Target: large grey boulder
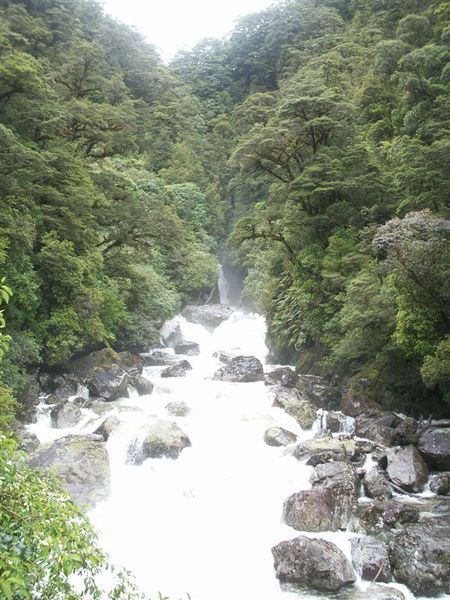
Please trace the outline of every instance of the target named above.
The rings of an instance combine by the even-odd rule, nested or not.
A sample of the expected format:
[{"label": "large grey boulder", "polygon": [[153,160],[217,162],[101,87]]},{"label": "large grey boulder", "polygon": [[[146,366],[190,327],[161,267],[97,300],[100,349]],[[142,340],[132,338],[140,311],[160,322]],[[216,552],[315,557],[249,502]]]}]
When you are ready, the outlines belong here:
[{"label": "large grey boulder", "polygon": [[313,486],[311,490],[302,491],[289,497],[284,503],[283,515],[285,522],[296,529],[302,531],[310,531],[345,530],[353,514],[356,510],[359,487],[359,482],[356,471],[353,467],[344,462],[332,462],[324,464],[319,464],[315,469],[310,479]]},{"label": "large grey boulder", "polygon": [[141,354],[141,358],[144,366],[150,366],[148,367],[159,366],[169,366],[174,364],[179,361],[179,358],[175,355],[169,352],[162,350],[152,350],[150,353]]},{"label": "large grey boulder", "polygon": [[398,444],[400,439],[399,434],[395,426],[397,424],[396,421],[391,420],[388,415],[376,415],[374,416],[362,415],[355,418],[355,433],[358,437],[368,439],[382,445],[390,447]]},{"label": "large grey boulder", "polygon": [[189,362],[185,360],[180,361],[173,365],[168,367],[161,372],[161,377],[163,378],[186,377],[186,370],[191,370],[192,368]]},{"label": "large grey boulder", "polygon": [[388,583],[392,580],[392,576],[387,545],[380,540],[369,537],[351,538],[351,550],[353,565],[356,571],[363,580],[371,581],[375,580],[381,582]]},{"label": "large grey boulder", "polygon": [[304,397],[317,408],[326,409],[333,409],[338,407],[338,402],[340,395],[340,391],[327,383],[323,377],[307,374],[299,374],[298,377],[297,388],[303,397]]},{"label": "large grey boulder", "polygon": [[450,495],[450,472],[443,472],[441,473],[437,473],[433,474],[430,478],[430,488],[433,493],[440,495]]},{"label": "large grey boulder", "polygon": [[341,461],[345,462],[352,461],[357,457],[359,451],[356,442],[350,438],[339,439],[329,435],[323,435],[301,443],[294,449],[294,455],[297,459],[301,460],[309,456],[308,464],[313,466],[331,461]]},{"label": "large grey boulder", "polygon": [[450,469],[450,427],[448,428],[428,428],[419,436],[418,443],[418,449],[425,461],[432,469],[445,471]]},{"label": "large grey boulder", "polygon": [[180,355],[178,354],[194,356],[200,354],[200,347],[198,343],[189,341],[184,341],[175,345],[174,348],[175,354]]},{"label": "large grey boulder", "polygon": [[36,467],[51,468],[59,479],[62,486],[76,503],[89,507],[93,506],[97,502],[105,499],[109,496],[110,476],[109,461],[107,452],[101,436],[93,435],[70,435],[40,446],[30,457],[30,465]]},{"label": "large grey boulder", "polygon": [[82,414],[78,403],[68,400],[58,405],[52,409],[50,414],[52,427],[57,428],[68,428],[76,426],[80,421]]},{"label": "large grey boulder", "polygon": [[389,546],[390,558],[394,576],[396,580],[406,585],[418,596],[424,596],[431,597],[450,592],[450,527],[437,525],[415,525],[393,533]]},{"label": "large grey boulder", "polygon": [[365,510],[361,516],[360,521],[363,528],[369,533],[374,534],[379,533],[385,529],[391,529],[403,525],[417,522],[419,518],[419,511],[415,508],[394,500],[388,500],[384,501],[374,501],[372,505]]},{"label": "large grey boulder", "polygon": [[134,382],[134,386],[137,392],[141,395],[149,395],[153,393],[154,388],[154,384],[148,379],[142,375],[139,375]]},{"label": "large grey boulder", "polygon": [[128,395],[128,386],[133,385],[138,376],[142,373],[143,363],[139,355],[128,352],[117,353],[110,348],[106,348],[72,361],[67,365],[69,373],[76,376],[80,382],[88,387],[90,393],[95,397],[101,397],[107,401],[111,401]]},{"label": "large grey boulder", "polygon": [[384,500],[392,498],[392,489],[388,482],[384,473],[375,467],[364,474],[363,483],[364,493],[370,498],[380,500]]},{"label": "large grey boulder", "polygon": [[168,403],[165,408],[170,415],[178,417],[184,417],[190,414],[191,410],[189,406],[185,402],[181,401],[173,401]]},{"label": "large grey boulder", "polygon": [[399,590],[390,586],[373,583],[366,589],[354,591],[349,597],[348,600],[406,600],[405,595]]},{"label": "large grey boulder", "polygon": [[184,308],[181,314],[190,322],[202,325],[211,331],[212,331],[219,325],[230,317],[233,311],[230,307],[219,304],[211,304],[207,305],[203,305],[197,306],[193,305],[189,305]]},{"label": "large grey boulder", "polygon": [[273,389],[274,397],[273,406],[276,407],[281,408],[288,414],[294,418],[303,429],[308,429],[312,427],[317,417],[317,412],[314,406],[294,388],[289,388],[282,386],[275,386]]},{"label": "large grey boulder", "polygon": [[290,582],[321,591],[328,592],[338,591],[342,587],[355,582],[356,577],[351,565],[342,552],[337,546],[325,540],[308,538],[304,536],[300,536],[292,540],[282,542],[272,548],[276,576],[282,581]]},{"label": "large grey boulder", "polygon": [[279,427],[272,427],[265,431],[264,437],[264,441],[270,446],[287,446],[297,441],[297,436],[293,433],[283,428]]},{"label": "large grey boulder", "polygon": [[183,341],[183,337],[180,324],[177,320],[171,319],[165,323],[161,329],[160,334],[161,339],[164,345],[171,347]]},{"label": "large grey boulder", "polygon": [[331,531],[335,531],[346,528],[347,524],[342,517],[341,506],[331,490],[319,487],[309,490],[303,490],[288,497],[285,502],[283,508],[283,519],[286,524],[299,531],[318,532]]},{"label": "large grey boulder", "polygon": [[187,435],[182,431],[178,425],[169,421],[161,419],[157,419],[146,427],[144,436],[136,438],[133,440],[128,450],[128,462],[134,464],[140,464],[148,458],[160,458],[164,457],[176,460],[184,448],[191,446],[191,443]]},{"label": "large grey boulder", "polygon": [[263,367],[260,361],[255,356],[239,356],[232,358],[230,363],[220,368],[214,375],[214,379],[217,380],[231,382],[253,382],[262,381],[264,378]]},{"label": "large grey boulder", "polygon": [[294,370],[289,367],[279,367],[270,372],[265,374],[264,380],[266,385],[280,385],[286,387],[291,388],[295,387],[298,381],[298,377]]},{"label": "large grey boulder", "polygon": [[393,450],[388,453],[388,460],[387,473],[390,480],[404,490],[408,492],[422,492],[428,479],[429,471],[427,466],[417,449],[411,445],[406,447]]},{"label": "large grey boulder", "polygon": [[110,415],[105,419],[95,431],[94,434],[101,435],[105,442],[108,440],[112,433],[118,429],[120,425],[120,419],[114,415]]}]

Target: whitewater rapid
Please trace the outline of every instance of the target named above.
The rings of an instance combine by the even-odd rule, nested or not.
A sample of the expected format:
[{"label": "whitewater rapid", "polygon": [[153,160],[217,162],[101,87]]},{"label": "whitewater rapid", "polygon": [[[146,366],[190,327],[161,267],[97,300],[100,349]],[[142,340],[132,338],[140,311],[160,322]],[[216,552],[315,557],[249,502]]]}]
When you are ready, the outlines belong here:
[{"label": "whitewater rapid", "polygon": [[[296,537],[300,533],[282,523],[282,507],[285,499],[294,492],[311,487],[309,480],[312,468],[294,458],[288,448],[269,447],[264,441],[264,433],[271,426],[283,427],[295,433],[301,441],[311,437],[318,426],[303,432],[296,421],[279,408],[272,407],[271,389],[262,382],[238,384],[213,380],[213,374],[222,365],[214,355],[218,351],[257,356],[264,364],[268,351],[265,342],[266,327],[262,316],[236,311],[212,333],[180,316],[175,319],[181,327],[183,339],[200,343],[200,355],[178,357],[189,361],[192,366],[184,378],[161,378],[162,367],[146,367],[143,374],[155,384],[153,394],[140,396],[130,389],[130,397],[108,404],[108,415],[118,415],[120,426],[107,441],[111,472],[111,494],[107,500],[98,504],[89,516],[99,533],[100,542],[115,564],[131,571],[142,591],[153,600],[157,600],[160,594],[173,600],[254,599],[267,600],[326,598],[323,594],[282,590],[274,572],[271,547],[281,541]],[[192,445],[182,451],[178,459],[148,459],[140,466],[126,464],[127,449],[134,437],[155,417],[173,420],[189,437]],[[77,427],[69,429],[52,429],[47,408],[30,428],[44,442],[72,433],[91,433],[105,419],[88,409],[83,409],[83,419]],[[335,542],[350,558],[350,532],[306,534]],[[190,407],[190,414],[185,417],[171,417],[165,407],[172,401],[182,401]],[[414,597],[402,586],[398,586],[409,600]]]}]

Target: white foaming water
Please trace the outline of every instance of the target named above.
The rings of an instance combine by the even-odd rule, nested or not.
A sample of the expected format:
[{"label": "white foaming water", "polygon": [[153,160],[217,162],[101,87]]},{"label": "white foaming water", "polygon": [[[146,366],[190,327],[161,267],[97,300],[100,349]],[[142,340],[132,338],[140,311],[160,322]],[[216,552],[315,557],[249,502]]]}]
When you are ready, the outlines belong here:
[{"label": "white foaming water", "polygon": [[[194,600],[306,599],[317,598],[317,593],[283,591],[274,574],[271,546],[301,534],[281,522],[283,502],[291,493],[310,488],[309,479],[312,469],[294,458],[288,449],[267,446],[263,439],[265,429],[277,425],[296,433],[301,441],[310,438],[314,431],[302,431],[297,422],[280,409],[272,407],[271,390],[261,382],[240,384],[215,381],[211,377],[221,365],[213,355],[217,351],[256,356],[263,361],[266,355],[264,318],[236,311],[212,333],[178,316],[184,339],[199,342],[201,351],[199,356],[186,356],[193,368],[184,378],[164,379],[160,375],[164,367],[145,368],[144,374],[155,383],[154,393],[143,397],[131,392],[130,397],[106,405],[107,415],[116,414],[122,423],[107,441],[111,471],[111,494],[108,500],[97,505],[89,516],[99,532],[101,543],[116,565],[125,567],[133,573],[141,590],[153,600],[158,599],[158,591],[174,600],[187,600],[187,593]],[[192,446],[183,450],[178,459],[148,459],[140,466],[126,464],[126,456],[130,442],[156,417],[176,422],[190,438]],[[51,429],[49,410],[47,406],[41,413],[37,423],[29,428],[44,442],[71,433],[93,432],[106,416],[83,408],[83,420],[77,427],[65,430]],[[323,538],[335,543],[350,556],[349,532],[304,535]],[[165,407],[171,401],[184,401],[192,412],[186,417],[170,417]],[[408,599],[414,598],[403,586],[398,586]],[[358,581],[363,590],[368,585]]]}]

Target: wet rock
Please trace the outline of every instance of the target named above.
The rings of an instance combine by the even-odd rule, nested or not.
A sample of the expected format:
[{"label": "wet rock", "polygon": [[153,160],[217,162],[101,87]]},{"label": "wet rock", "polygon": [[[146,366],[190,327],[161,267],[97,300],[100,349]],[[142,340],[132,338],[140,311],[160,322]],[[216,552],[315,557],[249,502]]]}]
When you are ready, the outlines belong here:
[{"label": "wet rock", "polygon": [[324,435],[301,443],[295,448],[294,455],[299,460],[310,457],[308,464],[314,466],[331,461],[345,461],[343,462],[353,461],[357,455],[357,445],[353,439],[347,438],[341,440],[330,435]]},{"label": "wet rock", "polygon": [[441,473],[433,474],[430,478],[430,490],[434,493],[440,495],[450,495],[450,472],[443,472]]},{"label": "wet rock", "polygon": [[95,431],[94,434],[101,435],[104,441],[107,441],[112,433],[118,429],[120,425],[120,421],[118,417],[114,415],[111,415],[107,417]]},{"label": "wet rock", "polygon": [[387,501],[376,501],[368,508],[363,513],[360,520],[362,527],[369,533],[376,533],[381,531],[386,528],[394,528],[400,525],[408,524],[417,522],[419,518],[419,511],[415,508],[393,500]]},{"label": "wet rock", "polygon": [[200,348],[199,344],[195,342],[185,341],[186,342],[181,342],[175,345],[174,348],[175,354],[191,355],[192,356],[200,354]]},{"label": "wet rock", "polygon": [[91,394],[95,397],[101,397],[108,401],[112,401],[128,395],[128,386],[133,385],[138,376],[142,373],[143,362],[140,356],[129,352],[125,352],[117,353],[110,348],[106,348],[89,354],[76,360],[71,361],[68,365],[68,371],[73,375],[79,378],[80,382],[87,386]]},{"label": "wet rock", "polygon": [[373,468],[364,474],[363,485],[365,494],[367,497],[379,500],[386,500],[392,498],[392,489],[385,477],[384,473],[377,468]]},{"label": "wet rock", "polygon": [[184,448],[191,446],[191,443],[187,435],[174,423],[162,419],[158,419],[146,427],[144,435],[142,439],[136,438],[130,446],[128,453],[128,462],[135,464],[140,464],[148,458],[160,458],[165,457],[176,460]]},{"label": "wet rock", "polygon": [[365,590],[357,591],[353,593],[349,596],[348,600],[406,600],[405,595],[400,591],[395,588],[389,586],[376,584],[372,584]]},{"label": "wet rock", "polygon": [[94,435],[70,435],[40,446],[30,457],[30,465],[34,467],[52,468],[64,488],[76,503],[90,507],[99,501],[106,499],[109,494],[110,477],[108,453],[100,436]]},{"label": "wet rock", "polygon": [[351,382],[349,387],[344,392],[341,399],[340,408],[344,414],[353,417],[357,417],[363,415],[370,416],[374,416],[382,413],[382,409],[371,397],[371,391],[367,382],[360,380]]},{"label": "wet rock", "polygon": [[328,384],[323,377],[304,374],[299,374],[298,377],[297,388],[301,395],[305,398],[317,408],[328,409],[338,408],[340,394],[339,390]]},{"label": "wet rock", "polygon": [[33,433],[25,429],[21,429],[16,433],[19,441],[19,449],[24,451],[28,453],[32,452],[38,448],[40,444],[38,437]]},{"label": "wet rock", "polygon": [[240,356],[232,358],[230,363],[220,368],[214,375],[214,379],[223,381],[234,382],[253,382],[262,381],[264,378],[263,368],[261,362],[256,357],[250,356]]},{"label": "wet rock", "polygon": [[399,435],[396,429],[389,425],[390,421],[386,415],[368,416],[367,415],[355,417],[355,434],[359,437],[368,439],[380,444],[390,447],[398,444],[399,440]]},{"label": "wet rock", "polygon": [[351,538],[351,550],[353,565],[356,571],[363,580],[372,581],[376,580],[380,582],[389,583],[392,579],[392,575],[387,546],[381,541],[374,538],[367,537]]},{"label": "wet rock", "polygon": [[181,314],[190,322],[202,325],[212,331],[219,325],[230,317],[232,313],[232,309],[227,306],[219,304],[211,304],[209,305],[203,305],[199,306],[189,305],[184,308]]},{"label": "wet rock", "polygon": [[148,379],[142,375],[139,375],[134,382],[134,386],[137,392],[141,395],[149,395],[153,393],[154,388],[154,384]]},{"label": "wet rock", "polygon": [[411,444],[416,445],[417,443],[417,437],[418,423],[415,419],[408,417],[403,417],[400,422],[395,428],[398,439],[398,443],[403,446],[406,446]]},{"label": "wet rock", "polygon": [[182,342],[183,338],[182,331],[179,322],[175,319],[171,319],[165,323],[161,329],[160,334],[161,339],[163,343],[167,346],[172,347]]},{"label": "wet rock", "polygon": [[168,352],[160,350],[154,350],[149,353],[141,355],[144,366],[169,366],[174,364],[178,362],[178,357]]},{"label": "wet rock", "polygon": [[413,445],[388,452],[388,460],[387,473],[390,480],[404,490],[408,492],[419,492],[423,491],[426,482],[427,482],[429,471],[427,466],[417,449]]},{"label": "wet rock", "polygon": [[282,581],[290,582],[321,591],[336,591],[356,580],[355,574],[348,560],[337,546],[325,540],[308,538],[304,536],[300,536],[292,540],[284,541],[272,548],[276,576]]},{"label": "wet rock", "polygon": [[50,414],[52,427],[57,428],[68,428],[73,427],[78,424],[81,418],[81,410],[78,404],[70,400],[58,405],[52,409]]},{"label": "wet rock", "polygon": [[293,433],[287,430],[280,427],[271,427],[265,432],[264,437],[264,441],[270,446],[287,446],[297,441],[297,436]]},{"label": "wet rock", "polygon": [[298,377],[293,369],[289,367],[280,367],[270,372],[265,374],[264,380],[266,385],[280,385],[286,387],[291,388],[295,387],[298,381]]},{"label": "wet rock", "polygon": [[25,389],[18,398],[20,410],[19,419],[24,423],[33,423],[36,419],[36,408],[40,401],[41,389],[40,387],[37,373],[30,375]]},{"label": "wet rock", "polygon": [[172,401],[166,405],[166,409],[170,415],[178,417],[184,417],[190,414],[191,410],[188,405],[184,402],[180,401]]},{"label": "wet rock", "polygon": [[390,559],[394,576],[396,580],[407,585],[417,596],[435,596],[445,593],[450,593],[450,526],[415,525],[393,533],[389,546]]},{"label": "wet rock", "polygon": [[284,521],[290,526],[300,531],[309,531],[313,532],[345,530],[353,513],[356,508],[359,484],[355,470],[345,463],[338,462],[319,465],[315,470],[311,478],[314,487],[310,490],[304,490],[290,496],[284,503],[283,514]]},{"label": "wet rock", "polygon": [[219,359],[220,362],[226,365],[229,365],[235,357],[233,354],[226,352],[222,351],[218,351],[213,354],[215,358]]},{"label": "wet rock", "polygon": [[168,367],[161,372],[161,377],[165,378],[180,377],[186,377],[186,371],[193,369],[188,361],[183,360],[173,365]]},{"label": "wet rock", "polygon": [[294,418],[303,429],[308,429],[312,427],[317,417],[317,412],[313,405],[295,389],[281,386],[277,386],[273,387],[274,397],[273,407],[282,408],[288,414]]},{"label": "wet rock", "polygon": [[428,428],[419,436],[418,445],[418,449],[425,461],[432,469],[445,471],[450,469],[450,428],[441,428]]}]

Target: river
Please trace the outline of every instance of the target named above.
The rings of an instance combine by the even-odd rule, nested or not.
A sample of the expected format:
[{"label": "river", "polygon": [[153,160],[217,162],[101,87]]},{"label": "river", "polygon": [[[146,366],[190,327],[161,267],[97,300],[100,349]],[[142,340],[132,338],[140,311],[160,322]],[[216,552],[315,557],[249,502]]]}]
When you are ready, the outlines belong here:
[{"label": "river", "polygon": [[[146,367],[143,374],[156,384],[152,395],[140,396],[131,390],[130,397],[111,403],[109,413],[118,415],[122,425],[108,440],[112,484],[110,497],[91,511],[90,518],[99,532],[101,542],[116,564],[125,566],[133,573],[141,589],[154,600],[161,594],[173,600],[187,600],[189,594],[192,600],[233,599],[276,599],[281,600],[318,598],[314,594],[282,590],[274,572],[271,547],[281,541],[298,536],[298,532],[283,524],[281,517],[283,502],[291,493],[310,488],[309,478],[312,468],[295,459],[286,448],[269,447],[264,441],[264,432],[275,424],[296,433],[300,441],[312,437],[315,429],[303,432],[297,422],[280,409],[272,407],[271,389],[262,383],[230,383],[213,380],[213,374],[222,365],[213,355],[217,351],[256,356],[264,363],[268,350],[265,344],[265,321],[260,315],[245,313],[235,309],[231,316],[211,333],[200,325],[190,323],[180,316],[176,318],[185,339],[200,343],[200,355],[185,357],[193,366],[184,378],[163,379],[160,374],[164,367]],[[155,416],[175,421],[190,438],[191,447],[184,449],[178,459],[148,459],[140,466],[126,464],[127,448],[132,440]],[[43,442],[72,433],[93,432],[103,418],[85,409],[84,419],[76,428],[68,430],[51,429],[48,411],[41,414],[37,423],[30,427]],[[318,534],[334,542],[349,556],[349,532]],[[172,401],[183,401],[190,407],[190,415],[183,417],[169,416],[166,407]],[[414,597],[402,586],[398,586],[409,599]],[[227,293],[221,280],[222,297]]]}]

